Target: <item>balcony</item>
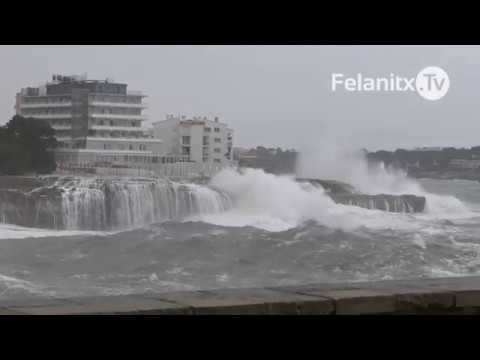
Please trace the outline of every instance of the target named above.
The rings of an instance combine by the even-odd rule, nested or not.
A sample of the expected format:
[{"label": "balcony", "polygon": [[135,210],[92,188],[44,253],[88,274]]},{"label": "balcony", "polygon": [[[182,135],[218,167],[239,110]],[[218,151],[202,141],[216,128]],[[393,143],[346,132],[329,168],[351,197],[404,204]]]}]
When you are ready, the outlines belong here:
[{"label": "balcony", "polygon": [[89,141],[96,141],[125,142],[135,142],[155,143],[160,143],[163,141],[160,139],[144,138],[138,137],[140,138],[119,137],[102,137],[88,136],[87,139]]},{"label": "balcony", "polygon": [[137,127],[129,126],[131,127],[125,126],[116,126],[94,125],[89,128],[93,130],[104,131],[119,131],[140,132],[144,133],[144,132],[148,131],[148,129],[144,127]]},{"label": "balcony", "polygon": [[69,125],[51,125],[52,128],[56,130],[70,130],[73,128]]},{"label": "balcony", "polygon": [[72,137],[60,136],[62,137],[56,137],[56,140],[60,142],[67,141],[71,141],[72,139]]},{"label": "balcony", "polygon": [[70,119],[72,118],[72,114],[70,113],[67,113],[63,114],[35,114],[31,115],[27,114],[23,114],[21,115],[28,118],[47,119]]},{"label": "balcony", "polygon": [[93,118],[112,119],[136,120],[147,120],[148,117],[145,115],[141,115],[121,114],[117,114],[97,113],[90,113],[89,116]]},{"label": "balcony", "polygon": [[129,90],[131,91],[127,91],[127,95],[140,96],[145,97],[147,96],[140,91],[135,91]]},{"label": "balcony", "polygon": [[149,104],[143,103],[137,103],[117,102],[104,102],[96,100],[89,103],[90,106],[103,107],[109,107],[130,108],[147,108]]},{"label": "balcony", "polygon": [[72,105],[71,101],[67,101],[69,102],[64,102],[44,103],[22,103],[19,107],[23,109],[38,108],[42,108],[61,107],[71,107]]}]

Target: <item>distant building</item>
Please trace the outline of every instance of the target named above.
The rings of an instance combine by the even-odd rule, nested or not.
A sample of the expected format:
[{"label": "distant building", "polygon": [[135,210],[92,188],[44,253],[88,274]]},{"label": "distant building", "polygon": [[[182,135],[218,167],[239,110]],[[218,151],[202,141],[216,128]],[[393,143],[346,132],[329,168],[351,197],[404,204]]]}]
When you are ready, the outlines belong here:
[{"label": "distant building", "polygon": [[449,164],[452,168],[463,169],[475,169],[480,168],[480,160],[476,159],[477,160],[459,159],[454,159],[450,160]]},{"label": "distant building", "polygon": [[233,147],[232,151],[233,153],[233,159],[237,161],[245,154],[246,154],[251,150],[247,148],[237,147]]},{"label": "distant building", "polygon": [[419,147],[413,149],[416,151],[442,151],[443,149],[443,147],[433,146],[429,147]]},{"label": "distant building", "polygon": [[195,117],[188,119],[184,116],[180,117],[171,115],[167,115],[166,120],[160,121],[153,123],[153,128],[154,138],[162,140],[166,156],[173,156],[182,157],[184,161],[194,162],[200,164],[207,164],[230,165],[233,160],[233,131],[227,124],[220,122],[217,118],[210,120],[205,117]]},{"label": "distant building", "polygon": [[41,86],[23,88],[16,96],[16,113],[25,117],[30,117],[47,120],[55,130],[59,146],[55,153],[57,161],[61,163],[77,163],[94,165],[103,164],[112,164],[140,166],[144,164],[157,163],[162,161],[163,149],[162,140],[154,138],[142,124],[147,118],[141,113],[147,106],[142,100],[147,96],[139,92],[127,91],[127,85],[109,80],[87,80],[86,76],[71,76],[53,75],[52,80]]}]

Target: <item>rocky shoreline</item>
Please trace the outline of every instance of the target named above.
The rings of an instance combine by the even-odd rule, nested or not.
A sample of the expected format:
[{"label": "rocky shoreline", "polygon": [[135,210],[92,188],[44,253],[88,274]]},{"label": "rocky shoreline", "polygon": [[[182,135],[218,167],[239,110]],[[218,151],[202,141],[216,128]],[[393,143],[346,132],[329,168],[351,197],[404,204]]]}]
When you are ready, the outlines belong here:
[{"label": "rocky shoreline", "polygon": [[[232,201],[228,195],[208,186],[196,184],[192,185],[177,183],[164,179],[93,177],[56,176],[28,177],[0,176],[0,222],[23,226],[63,230],[98,230],[130,228],[164,220],[179,220],[189,215],[194,215],[200,211],[226,209]],[[361,194],[350,185],[337,181],[313,179],[297,179],[297,181],[325,189],[327,194],[334,201],[341,204],[391,212],[413,213],[424,211],[426,201],[424,197],[408,194],[400,195],[378,194]]]},{"label": "rocky shoreline", "polygon": [[331,180],[312,179],[296,178],[298,182],[309,183],[315,186],[320,186],[326,190],[326,194],[331,197],[334,202],[341,204],[355,206],[370,209],[375,209],[390,212],[401,212],[416,213],[424,211],[426,203],[426,198],[422,196],[418,196],[410,194],[397,195],[383,194],[364,194],[356,190],[353,186],[339,181]]}]

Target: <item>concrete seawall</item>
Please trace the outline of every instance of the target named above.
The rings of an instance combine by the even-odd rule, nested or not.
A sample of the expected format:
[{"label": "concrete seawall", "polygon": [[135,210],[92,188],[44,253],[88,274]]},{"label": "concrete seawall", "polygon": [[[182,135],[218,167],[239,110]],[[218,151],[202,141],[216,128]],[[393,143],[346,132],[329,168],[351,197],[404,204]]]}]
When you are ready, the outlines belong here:
[{"label": "concrete seawall", "polygon": [[100,314],[149,315],[188,314],[192,315],[211,314],[277,314],[281,315],[306,314],[330,315],[355,314],[480,314],[480,277],[462,277],[458,278],[446,278],[369,282],[341,284],[316,284],[293,286],[243,289],[226,289],[139,295],[94,297],[38,300],[27,299],[20,301],[0,301],[0,315],[47,315]]}]

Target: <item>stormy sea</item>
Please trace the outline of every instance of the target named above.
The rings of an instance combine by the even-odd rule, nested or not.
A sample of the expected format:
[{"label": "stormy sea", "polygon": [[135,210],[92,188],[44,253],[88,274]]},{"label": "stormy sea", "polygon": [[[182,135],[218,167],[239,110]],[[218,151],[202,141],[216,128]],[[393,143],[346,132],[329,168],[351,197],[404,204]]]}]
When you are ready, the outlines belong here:
[{"label": "stormy sea", "polygon": [[[224,170],[205,183],[179,183],[157,179],[136,179],[108,180],[92,177],[54,177],[43,188],[28,190],[29,201],[18,198],[19,193],[12,190],[0,199],[0,300],[36,297],[70,297],[154,293],[202,289],[273,286],[296,284],[478,275],[480,271],[480,182],[459,180],[413,180],[400,173],[388,171],[382,167],[375,170],[364,168],[355,170],[335,175],[365,194],[410,194],[424,197],[426,201],[422,211],[414,211],[408,204],[393,208],[387,202],[383,209],[371,202],[367,206],[335,202],[323,186],[296,181],[294,176],[276,176],[257,169]],[[21,224],[27,217],[31,223]]]}]

